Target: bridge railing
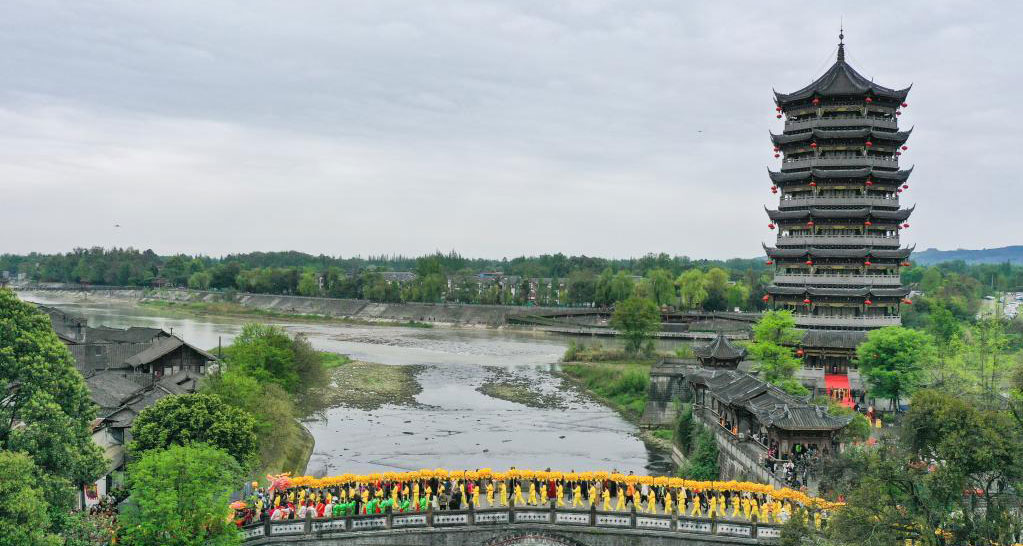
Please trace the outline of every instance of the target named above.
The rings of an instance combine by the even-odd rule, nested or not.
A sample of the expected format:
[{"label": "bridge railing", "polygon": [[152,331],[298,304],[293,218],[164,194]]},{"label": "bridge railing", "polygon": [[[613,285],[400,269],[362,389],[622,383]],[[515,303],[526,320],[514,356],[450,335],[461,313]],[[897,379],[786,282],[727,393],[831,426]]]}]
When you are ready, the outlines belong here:
[{"label": "bridge railing", "polygon": [[696,518],[680,515],[674,509],[671,514],[653,514],[638,512],[634,508],[629,512],[604,512],[592,507],[588,509],[557,508],[553,502],[550,507],[536,506],[416,512],[401,513],[389,511],[381,514],[344,516],[335,518],[307,518],[302,520],[265,521],[242,527],[243,539],[248,544],[257,545],[265,538],[310,536],[319,537],[332,534],[395,530],[406,532],[413,529],[452,529],[485,526],[548,525],[574,527],[594,527],[606,529],[654,531],[669,534],[685,533],[758,539],[775,539],[780,537],[780,527],[773,524],[762,524],[752,521],[721,518]]}]

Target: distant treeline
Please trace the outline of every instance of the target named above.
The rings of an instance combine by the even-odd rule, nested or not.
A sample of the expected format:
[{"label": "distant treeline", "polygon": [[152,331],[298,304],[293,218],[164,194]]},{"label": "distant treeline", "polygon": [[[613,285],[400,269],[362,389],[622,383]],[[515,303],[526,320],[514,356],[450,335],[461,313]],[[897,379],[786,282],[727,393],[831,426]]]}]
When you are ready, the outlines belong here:
[{"label": "distant treeline", "polygon": [[1015,264],[1023,265],[1023,244],[996,248],[970,250],[972,249],[940,250],[931,248],[923,251],[915,252],[912,257],[917,263],[925,265],[932,265],[945,262],[962,261],[969,264],[998,264],[1007,262]]},{"label": "distant treeline", "polygon": [[[662,304],[716,310],[737,308],[758,309],[771,274],[762,259],[697,260],[687,257],[653,253],[639,258],[615,259],[557,254],[496,260],[464,257],[454,252],[414,257],[402,256],[336,257],[295,252],[256,252],[215,257],[182,255],[160,256],[150,250],[94,248],[59,254],[0,255],[0,271],[24,274],[32,281],[147,287],[156,285],[264,293],[356,298],[393,302],[404,301],[560,305],[608,305],[636,293]],[[1023,267],[1007,263],[969,265],[959,260],[930,267],[914,267],[903,270],[904,281],[932,294],[940,290],[950,306],[963,318],[976,312],[981,297],[994,291],[1023,290]],[[399,278],[386,272],[415,272],[415,279]]]}]

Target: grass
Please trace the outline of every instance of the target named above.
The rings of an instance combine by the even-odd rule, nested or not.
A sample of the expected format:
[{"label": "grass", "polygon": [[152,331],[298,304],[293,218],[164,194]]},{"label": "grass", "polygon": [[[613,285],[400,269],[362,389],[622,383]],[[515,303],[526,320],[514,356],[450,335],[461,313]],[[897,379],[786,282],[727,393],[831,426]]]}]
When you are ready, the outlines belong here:
[{"label": "grass", "polygon": [[353,360],[335,368],[332,373],[332,387],[328,397],[328,403],[333,406],[347,406],[367,410],[374,410],[385,404],[408,405],[415,404],[415,396],[423,389],[414,376],[422,370],[421,366],[384,365]]},{"label": "grass", "polygon": [[199,316],[210,315],[234,317],[253,317],[293,321],[324,323],[333,323],[375,326],[396,326],[418,328],[432,328],[433,324],[416,321],[375,321],[345,317],[336,317],[316,314],[288,313],[247,307],[233,302],[176,302],[160,300],[144,300],[137,303],[146,307],[187,312]]},{"label": "grass", "polygon": [[324,368],[330,370],[349,363],[353,361],[347,355],[325,351],[318,351]]},{"label": "grass", "polygon": [[272,442],[261,442],[261,465],[260,476],[270,473],[290,472],[294,475],[301,475],[305,473],[306,467],[314,449],[315,441],[313,437],[301,423],[294,421],[290,425],[276,428]]},{"label": "grass", "polygon": [[587,362],[564,363],[561,368],[562,373],[580,383],[589,391],[594,394],[632,420],[639,419],[646,407],[650,368],[653,361],[643,360],[628,360],[624,361],[591,363]]},{"label": "grass", "polygon": [[674,436],[673,431],[669,428],[658,428],[651,431],[652,435],[657,438],[668,441],[672,441]]}]

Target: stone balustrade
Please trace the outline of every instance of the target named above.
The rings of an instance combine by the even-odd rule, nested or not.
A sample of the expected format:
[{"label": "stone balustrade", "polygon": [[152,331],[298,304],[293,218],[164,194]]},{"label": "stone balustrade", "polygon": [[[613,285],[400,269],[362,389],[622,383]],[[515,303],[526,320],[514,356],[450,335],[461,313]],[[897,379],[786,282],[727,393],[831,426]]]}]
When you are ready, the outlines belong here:
[{"label": "stone balustrade", "polygon": [[457,510],[346,516],[335,518],[307,518],[303,520],[266,521],[242,527],[243,541],[250,546],[266,543],[281,544],[280,538],[305,539],[320,539],[332,536],[346,536],[362,532],[392,530],[407,534],[416,530],[459,529],[488,526],[504,526],[510,529],[525,525],[558,528],[599,528],[605,530],[636,530],[659,532],[669,537],[683,534],[704,535],[710,537],[736,537],[759,542],[763,539],[771,540],[780,537],[780,526],[773,524],[759,524],[755,521],[720,518],[695,518],[679,515],[676,508],[671,514],[649,514],[633,509],[629,512],[607,512],[596,510],[595,506],[588,509],[557,508],[553,501],[549,507],[536,506]]}]

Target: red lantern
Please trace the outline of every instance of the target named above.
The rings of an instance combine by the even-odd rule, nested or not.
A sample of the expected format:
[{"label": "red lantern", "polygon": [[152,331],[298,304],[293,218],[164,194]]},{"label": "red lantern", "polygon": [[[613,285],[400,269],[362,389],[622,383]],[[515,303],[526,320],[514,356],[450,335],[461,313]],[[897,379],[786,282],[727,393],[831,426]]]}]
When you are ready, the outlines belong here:
[{"label": "red lantern", "polygon": [[873,102],[872,98],[870,97],[866,97],[865,102],[868,103],[868,104]]},{"label": "red lantern", "polygon": [[767,295],[765,295],[761,298],[763,302],[768,302],[769,300],[769,296]]},{"label": "red lantern", "polygon": [[909,225],[911,224],[906,223],[902,224],[903,229],[904,228],[907,228],[911,226]]},{"label": "red lantern", "polygon": [[773,151],[775,152],[779,152],[780,150],[780,148],[776,146],[777,147],[773,147]]},{"label": "red lantern", "polygon": [[865,144],[866,147],[869,148],[873,145],[871,141],[866,141]]},{"label": "red lantern", "polygon": [[865,266],[871,266],[872,264],[872,262],[868,260],[867,259],[864,263]]},{"label": "red lantern", "polygon": [[899,151],[896,151],[895,154],[896,156],[900,156],[903,154]]},{"label": "red lantern", "polygon": [[909,187],[909,185],[908,184],[904,184],[902,187],[902,189],[908,189]]},{"label": "red lantern", "polygon": [[873,185],[873,181],[872,180],[868,178],[865,183],[866,186],[871,186]]},{"label": "red lantern", "polygon": [[819,98],[815,98],[811,101],[814,106],[816,106],[820,104],[820,100]]},{"label": "red lantern", "polygon": [[782,108],[780,107],[776,107],[776,112],[782,112]]},{"label": "red lantern", "polygon": [[900,111],[896,111],[896,113],[895,113],[897,116],[901,116],[902,112]]},{"label": "red lantern", "polygon": [[796,351],[796,355],[801,357],[805,354],[804,350],[800,348]]},{"label": "red lantern", "polygon": [[897,193],[902,193],[903,191],[900,187],[898,190],[897,188]]},{"label": "red lantern", "polygon": [[768,225],[769,229],[773,229],[772,230],[776,227],[775,226],[773,223],[769,223]]},{"label": "red lantern", "polygon": [[904,267],[907,267],[911,265],[911,263],[909,262],[902,262],[900,265]]},{"label": "red lantern", "polygon": [[809,227],[813,227],[814,226],[814,222],[811,220],[812,221],[808,221],[806,225]]},{"label": "red lantern", "polygon": [[868,299],[867,298],[864,302],[865,305],[872,305],[872,300]]},{"label": "red lantern", "polygon": [[776,153],[774,155],[775,158],[779,158],[780,156],[780,154]]},{"label": "red lantern", "polygon": [[773,191],[775,191],[779,188],[775,185],[772,185],[770,189]]},{"label": "red lantern", "polygon": [[811,300],[809,298],[805,298],[803,301],[804,304],[811,304]]},{"label": "red lantern", "polygon": [[900,148],[904,151],[908,150],[908,146],[904,145]]},{"label": "red lantern", "polygon": [[872,221],[871,223],[869,220],[864,222],[864,226],[869,227],[872,225]]},{"label": "red lantern", "polygon": [[771,190],[772,195],[773,194],[777,194],[779,192],[776,190]]},{"label": "red lantern", "polygon": [[904,102],[900,104],[902,108],[908,107],[908,103]]},{"label": "red lantern", "polygon": [[813,265],[813,261],[812,260],[809,260],[805,261],[805,263],[806,265],[811,266]]},{"label": "red lantern", "polygon": [[810,147],[814,149],[816,149],[818,146],[816,142],[811,142]]},{"label": "red lantern", "polygon": [[769,261],[765,261],[765,265],[773,265],[774,262],[771,260],[767,260]]},{"label": "red lantern", "polygon": [[781,119],[782,118],[782,114],[777,114],[776,117],[777,119]]},{"label": "red lantern", "polygon": [[903,298],[902,303],[908,305],[912,305],[912,301],[908,299],[904,299]]},{"label": "red lantern", "polygon": [[815,181],[811,181],[809,184],[810,187],[816,187],[817,185]]}]

